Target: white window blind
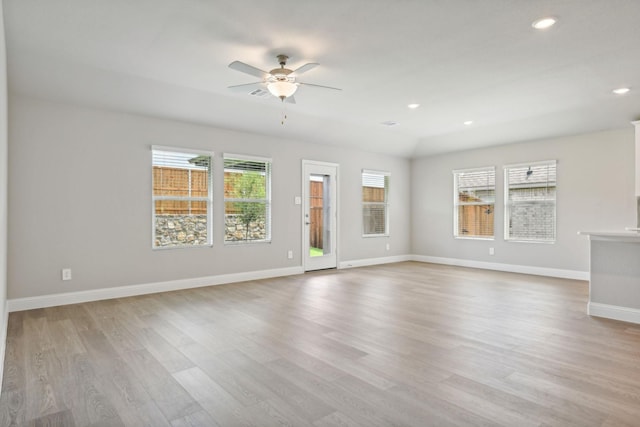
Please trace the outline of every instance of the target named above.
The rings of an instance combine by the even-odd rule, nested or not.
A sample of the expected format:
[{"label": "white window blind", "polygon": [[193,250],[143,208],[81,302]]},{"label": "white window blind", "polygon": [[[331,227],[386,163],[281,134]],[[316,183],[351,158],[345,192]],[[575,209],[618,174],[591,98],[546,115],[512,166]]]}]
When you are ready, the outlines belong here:
[{"label": "white window blind", "polygon": [[210,246],[212,242],[212,223],[211,219],[212,211],[212,176],[211,169],[213,153],[209,153],[153,146],[152,151],[152,175],[153,233],[152,248],[163,248],[199,246]]},{"label": "white window blind", "polygon": [[224,154],[224,191],[225,213],[225,243],[260,242],[269,242],[271,237],[271,160],[262,158],[238,155]]},{"label": "white window blind", "polygon": [[454,236],[468,238],[494,238],[495,173],[495,167],[484,167],[484,168],[457,170],[453,171],[454,181]]},{"label": "white window blind", "polygon": [[362,191],[363,213],[363,236],[389,236],[388,224],[389,222],[388,211],[388,198],[390,174],[386,172],[362,170]]},{"label": "white window blind", "polygon": [[540,242],[554,242],[556,237],[556,161],[547,161],[528,164],[505,166],[504,172],[505,176],[505,240]]}]

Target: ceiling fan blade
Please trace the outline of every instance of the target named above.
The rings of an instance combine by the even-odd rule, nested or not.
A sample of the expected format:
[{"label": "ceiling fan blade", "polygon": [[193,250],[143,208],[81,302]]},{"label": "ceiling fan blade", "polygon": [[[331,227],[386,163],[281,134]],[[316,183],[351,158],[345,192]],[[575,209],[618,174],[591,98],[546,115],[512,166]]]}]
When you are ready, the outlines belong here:
[{"label": "ceiling fan blade", "polygon": [[239,61],[234,61],[228,65],[229,68],[257,77],[265,79],[264,78],[270,74],[269,73],[247,64]]},{"label": "ceiling fan blade", "polygon": [[251,83],[243,84],[230,86],[227,88],[235,92],[244,92],[254,87],[258,87],[258,86],[263,84],[263,82],[255,82]]},{"label": "ceiling fan blade", "polygon": [[293,70],[292,74],[299,75],[311,70],[319,65],[318,63],[308,63],[299,67],[295,70]]},{"label": "ceiling fan blade", "polygon": [[341,91],[343,89],[338,88],[320,85],[315,84],[305,83],[297,81],[298,84],[308,86],[321,88],[335,90]]},{"label": "ceiling fan blade", "polygon": [[296,101],[293,95],[290,96],[286,98],[285,98],[284,102],[290,103],[292,104],[296,104]]}]

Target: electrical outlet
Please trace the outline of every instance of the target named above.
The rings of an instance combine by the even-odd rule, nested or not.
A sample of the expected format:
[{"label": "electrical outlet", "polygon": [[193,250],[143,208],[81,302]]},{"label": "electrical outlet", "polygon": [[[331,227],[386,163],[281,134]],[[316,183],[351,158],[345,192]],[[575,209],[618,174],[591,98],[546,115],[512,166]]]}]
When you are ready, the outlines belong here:
[{"label": "electrical outlet", "polygon": [[289,259],[293,259],[293,251],[291,250],[289,250],[287,254],[287,258]]},{"label": "electrical outlet", "polygon": [[495,255],[495,251],[493,247],[490,247],[489,250],[489,255]]},{"label": "electrical outlet", "polygon": [[64,268],[66,269],[62,269],[61,274],[62,272],[62,279],[63,281],[67,281],[72,279],[72,272],[70,268]]}]

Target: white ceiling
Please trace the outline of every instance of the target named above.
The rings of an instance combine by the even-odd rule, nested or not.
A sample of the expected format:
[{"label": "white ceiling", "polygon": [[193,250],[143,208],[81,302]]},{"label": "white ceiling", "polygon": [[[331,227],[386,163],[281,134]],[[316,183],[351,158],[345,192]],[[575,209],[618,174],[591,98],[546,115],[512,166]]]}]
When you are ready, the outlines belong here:
[{"label": "white ceiling", "polygon": [[[630,126],[629,121],[640,118],[640,0],[328,0],[322,1],[280,0],[4,0],[10,92],[313,142],[331,144],[408,157]],[[265,99],[230,92],[226,86],[252,82],[255,78],[227,68],[236,59],[266,70],[276,67],[278,53],[290,55],[290,69],[311,61],[322,64],[304,75],[302,81],[343,88],[342,93],[303,86],[296,92],[297,105],[284,104],[288,120],[282,125],[283,104],[276,98]],[[560,18],[557,25],[543,32],[532,29],[531,22],[548,14]],[[624,96],[612,95],[611,89],[629,85],[635,90]],[[421,103],[420,109],[408,110],[408,103]],[[398,126],[384,127],[384,121],[397,121]],[[462,125],[465,120],[475,120],[472,126]]]}]

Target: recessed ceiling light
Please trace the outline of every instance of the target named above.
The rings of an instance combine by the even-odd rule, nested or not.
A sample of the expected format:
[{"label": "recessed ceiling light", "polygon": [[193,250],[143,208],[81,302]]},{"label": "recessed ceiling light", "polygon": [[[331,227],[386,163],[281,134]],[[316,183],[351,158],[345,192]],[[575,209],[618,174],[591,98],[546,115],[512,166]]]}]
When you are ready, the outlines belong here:
[{"label": "recessed ceiling light", "polygon": [[419,107],[421,105],[417,103],[411,103],[413,104],[408,104],[408,108],[413,109],[415,109]]},{"label": "recessed ceiling light", "polygon": [[625,94],[629,92],[630,92],[630,88],[626,87],[623,87],[615,89],[612,91],[614,94],[621,95]]},{"label": "recessed ceiling light", "polygon": [[535,21],[532,23],[532,27],[536,29],[541,30],[549,28],[554,25],[557,21],[558,20],[554,17],[545,17]]},{"label": "recessed ceiling light", "polygon": [[467,126],[468,126],[474,123],[473,122],[472,120],[471,120],[469,120],[462,123]]}]

